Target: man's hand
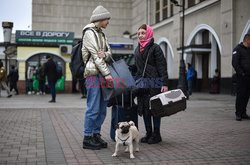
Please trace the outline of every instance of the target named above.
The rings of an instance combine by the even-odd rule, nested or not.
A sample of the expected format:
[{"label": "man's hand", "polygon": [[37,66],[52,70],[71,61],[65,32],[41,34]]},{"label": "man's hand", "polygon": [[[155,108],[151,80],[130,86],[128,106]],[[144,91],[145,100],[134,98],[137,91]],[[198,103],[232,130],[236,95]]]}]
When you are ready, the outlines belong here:
[{"label": "man's hand", "polygon": [[161,91],[162,93],[168,91],[168,86],[162,86]]}]

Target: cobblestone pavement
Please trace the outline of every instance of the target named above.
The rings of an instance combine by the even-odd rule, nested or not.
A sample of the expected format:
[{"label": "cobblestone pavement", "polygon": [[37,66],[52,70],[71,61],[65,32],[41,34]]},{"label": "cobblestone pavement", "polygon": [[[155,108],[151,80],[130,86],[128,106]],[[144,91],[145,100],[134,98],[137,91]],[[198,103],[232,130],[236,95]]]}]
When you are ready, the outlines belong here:
[{"label": "cobblestone pavement", "polygon": [[[177,114],[170,117],[162,118],[162,124],[161,131],[163,142],[155,145],[140,144],[140,152],[134,154],[137,159],[129,160],[129,154],[122,151],[119,152],[119,156],[115,158],[111,157],[114,151],[114,147],[115,143],[111,141],[109,136],[110,122],[110,109],[108,110],[107,115],[102,131],[102,136],[109,144],[108,148],[97,151],[87,150],[82,149],[82,126],[86,100],[80,99],[80,95],[70,95],[62,94],[57,97],[58,102],[54,104],[48,104],[49,96],[34,96],[21,95],[8,99],[4,97],[0,97],[0,164],[27,164],[35,165],[56,164],[61,165],[68,164],[72,165],[81,164],[185,164],[250,164],[250,120],[239,122],[235,121],[234,112],[234,107],[235,97],[227,95],[220,95],[198,94],[195,93],[188,102],[188,107],[186,111]],[[139,127],[141,138],[145,133],[142,118],[139,118]]]}]

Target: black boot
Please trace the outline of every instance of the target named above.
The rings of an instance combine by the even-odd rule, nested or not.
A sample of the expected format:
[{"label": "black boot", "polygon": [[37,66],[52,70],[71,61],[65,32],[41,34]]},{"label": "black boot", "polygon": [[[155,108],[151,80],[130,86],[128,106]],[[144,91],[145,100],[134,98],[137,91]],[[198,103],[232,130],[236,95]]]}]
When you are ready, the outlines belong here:
[{"label": "black boot", "polygon": [[153,131],[152,135],[148,140],[148,144],[155,144],[161,142],[162,140],[160,133],[160,129],[158,128],[154,128],[154,133]]},{"label": "black boot", "polygon": [[142,138],[141,139],[141,143],[148,143],[148,141],[150,138],[152,134],[152,128],[146,128],[146,135]]},{"label": "black boot", "polygon": [[101,145],[100,143],[96,142],[93,136],[84,136],[83,143],[83,148],[85,149],[100,150],[102,146]]},{"label": "black boot", "polygon": [[103,148],[107,148],[107,142],[106,142],[102,139],[100,134],[98,132],[97,134],[93,134],[93,136],[96,142],[101,144],[102,149]]}]

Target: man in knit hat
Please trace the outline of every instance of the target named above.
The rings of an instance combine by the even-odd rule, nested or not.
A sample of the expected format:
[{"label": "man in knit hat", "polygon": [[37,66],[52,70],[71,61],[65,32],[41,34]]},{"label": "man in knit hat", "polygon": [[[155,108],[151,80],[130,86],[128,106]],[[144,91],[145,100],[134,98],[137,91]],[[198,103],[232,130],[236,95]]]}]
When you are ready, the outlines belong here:
[{"label": "man in knit hat", "polygon": [[109,45],[105,36],[101,29],[105,29],[109,23],[109,19],[111,18],[110,12],[102,6],[97,6],[93,11],[90,21],[91,23],[87,25],[83,28],[84,34],[83,38],[82,55],[85,66],[84,76],[86,77],[87,101],[87,106],[85,114],[83,135],[84,134],[83,144],[83,148],[97,150],[103,148],[107,148],[107,144],[101,137],[101,127],[105,119],[106,115],[107,102],[103,98],[101,90],[100,85],[98,87],[98,80],[99,74],[107,80],[105,81],[112,81],[112,77],[108,68],[107,63],[110,59],[111,53]]}]

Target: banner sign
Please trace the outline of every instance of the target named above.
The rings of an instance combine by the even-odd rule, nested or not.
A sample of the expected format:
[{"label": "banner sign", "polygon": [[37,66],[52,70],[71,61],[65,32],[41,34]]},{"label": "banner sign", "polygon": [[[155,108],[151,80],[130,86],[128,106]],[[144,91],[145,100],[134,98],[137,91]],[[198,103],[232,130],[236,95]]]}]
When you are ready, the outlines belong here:
[{"label": "banner sign", "polygon": [[65,32],[47,31],[29,31],[17,30],[16,33],[16,43],[25,44],[35,44],[35,45],[39,44],[44,45],[44,44],[53,45],[68,44],[72,45],[74,40],[74,32]]}]

